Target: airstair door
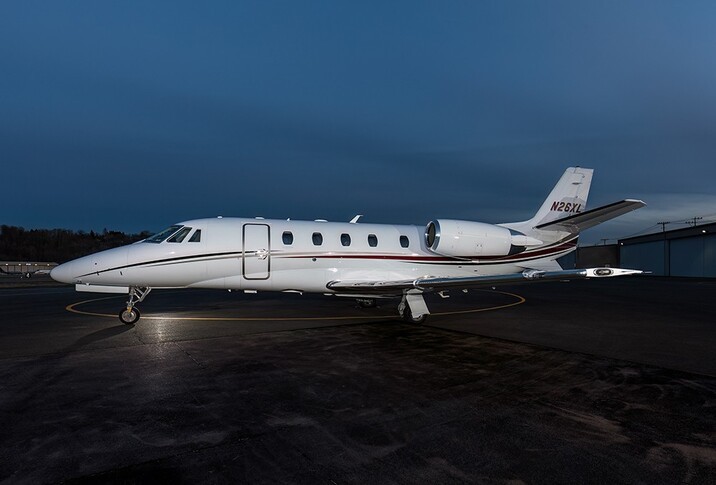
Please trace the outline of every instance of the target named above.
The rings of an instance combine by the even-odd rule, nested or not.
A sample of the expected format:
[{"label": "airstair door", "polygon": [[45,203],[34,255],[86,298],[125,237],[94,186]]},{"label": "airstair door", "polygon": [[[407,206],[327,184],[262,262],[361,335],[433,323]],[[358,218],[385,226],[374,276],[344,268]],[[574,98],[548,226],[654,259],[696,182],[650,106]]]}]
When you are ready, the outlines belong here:
[{"label": "airstair door", "polygon": [[245,279],[250,280],[265,280],[269,278],[270,274],[270,227],[266,224],[258,224],[251,223],[243,225],[243,274]]}]

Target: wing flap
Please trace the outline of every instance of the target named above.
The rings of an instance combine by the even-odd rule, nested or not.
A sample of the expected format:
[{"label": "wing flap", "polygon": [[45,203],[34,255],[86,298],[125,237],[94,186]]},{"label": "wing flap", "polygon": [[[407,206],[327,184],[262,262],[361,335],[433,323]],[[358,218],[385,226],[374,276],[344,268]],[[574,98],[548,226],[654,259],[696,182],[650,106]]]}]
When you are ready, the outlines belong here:
[{"label": "wing flap", "polygon": [[574,234],[612,219],[624,214],[640,208],[646,205],[642,200],[626,199],[621,201],[610,204],[546,223],[534,227],[537,229],[551,231],[566,231]]},{"label": "wing flap", "polygon": [[413,280],[387,281],[332,281],[327,284],[327,289],[343,292],[357,292],[375,294],[399,293],[411,289],[417,289],[423,291],[437,291],[453,288],[466,288],[548,281],[612,277],[644,273],[640,270],[600,267],[602,268],[594,268],[554,271],[547,271],[530,269],[520,273],[499,275],[444,278],[420,278]]}]

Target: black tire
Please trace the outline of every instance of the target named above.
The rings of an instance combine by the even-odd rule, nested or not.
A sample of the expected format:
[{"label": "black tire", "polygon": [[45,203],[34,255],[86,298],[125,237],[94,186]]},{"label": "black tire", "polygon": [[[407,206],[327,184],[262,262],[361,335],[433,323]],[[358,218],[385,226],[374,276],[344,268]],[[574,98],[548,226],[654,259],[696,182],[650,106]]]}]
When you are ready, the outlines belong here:
[{"label": "black tire", "polygon": [[140,318],[140,314],[139,310],[135,307],[130,310],[126,309],[126,308],[119,312],[119,318],[122,323],[129,325],[135,324]]},{"label": "black tire", "polygon": [[428,315],[424,314],[419,317],[414,317],[407,305],[402,316],[403,320],[409,323],[419,325],[424,323],[427,319]]}]

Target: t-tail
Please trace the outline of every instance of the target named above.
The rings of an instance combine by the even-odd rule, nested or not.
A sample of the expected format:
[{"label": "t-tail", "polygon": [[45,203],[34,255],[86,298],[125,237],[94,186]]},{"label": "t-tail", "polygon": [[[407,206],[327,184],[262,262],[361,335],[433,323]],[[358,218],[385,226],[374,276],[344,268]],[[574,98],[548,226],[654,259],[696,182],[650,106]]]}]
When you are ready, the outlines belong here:
[{"label": "t-tail", "polygon": [[583,212],[586,208],[589,193],[593,174],[593,169],[577,167],[569,167],[565,171],[533,218],[528,221],[530,227],[546,224],[562,218]]},{"label": "t-tail", "polygon": [[593,174],[593,169],[577,167],[568,167],[532,219],[522,222],[501,224],[504,226],[543,241],[548,242],[562,239],[566,235],[577,235],[582,231],[644,206],[644,202],[633,199],[627,199],[593,209],[586,210],[587,202]]}]

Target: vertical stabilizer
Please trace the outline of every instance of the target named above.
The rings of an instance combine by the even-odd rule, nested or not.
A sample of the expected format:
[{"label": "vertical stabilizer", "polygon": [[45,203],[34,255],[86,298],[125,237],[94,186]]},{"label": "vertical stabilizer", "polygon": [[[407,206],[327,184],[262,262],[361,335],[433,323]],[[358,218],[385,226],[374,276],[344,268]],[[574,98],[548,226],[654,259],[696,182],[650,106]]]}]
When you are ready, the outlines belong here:
[{"label": "vertical stabilizer", "polygon": [[533,218],[526,222],[532,227],[543,224],[568,216],[580,213],[585,210],[593,174],[593,169],[577,167],[568,167],[562,176]]}]

